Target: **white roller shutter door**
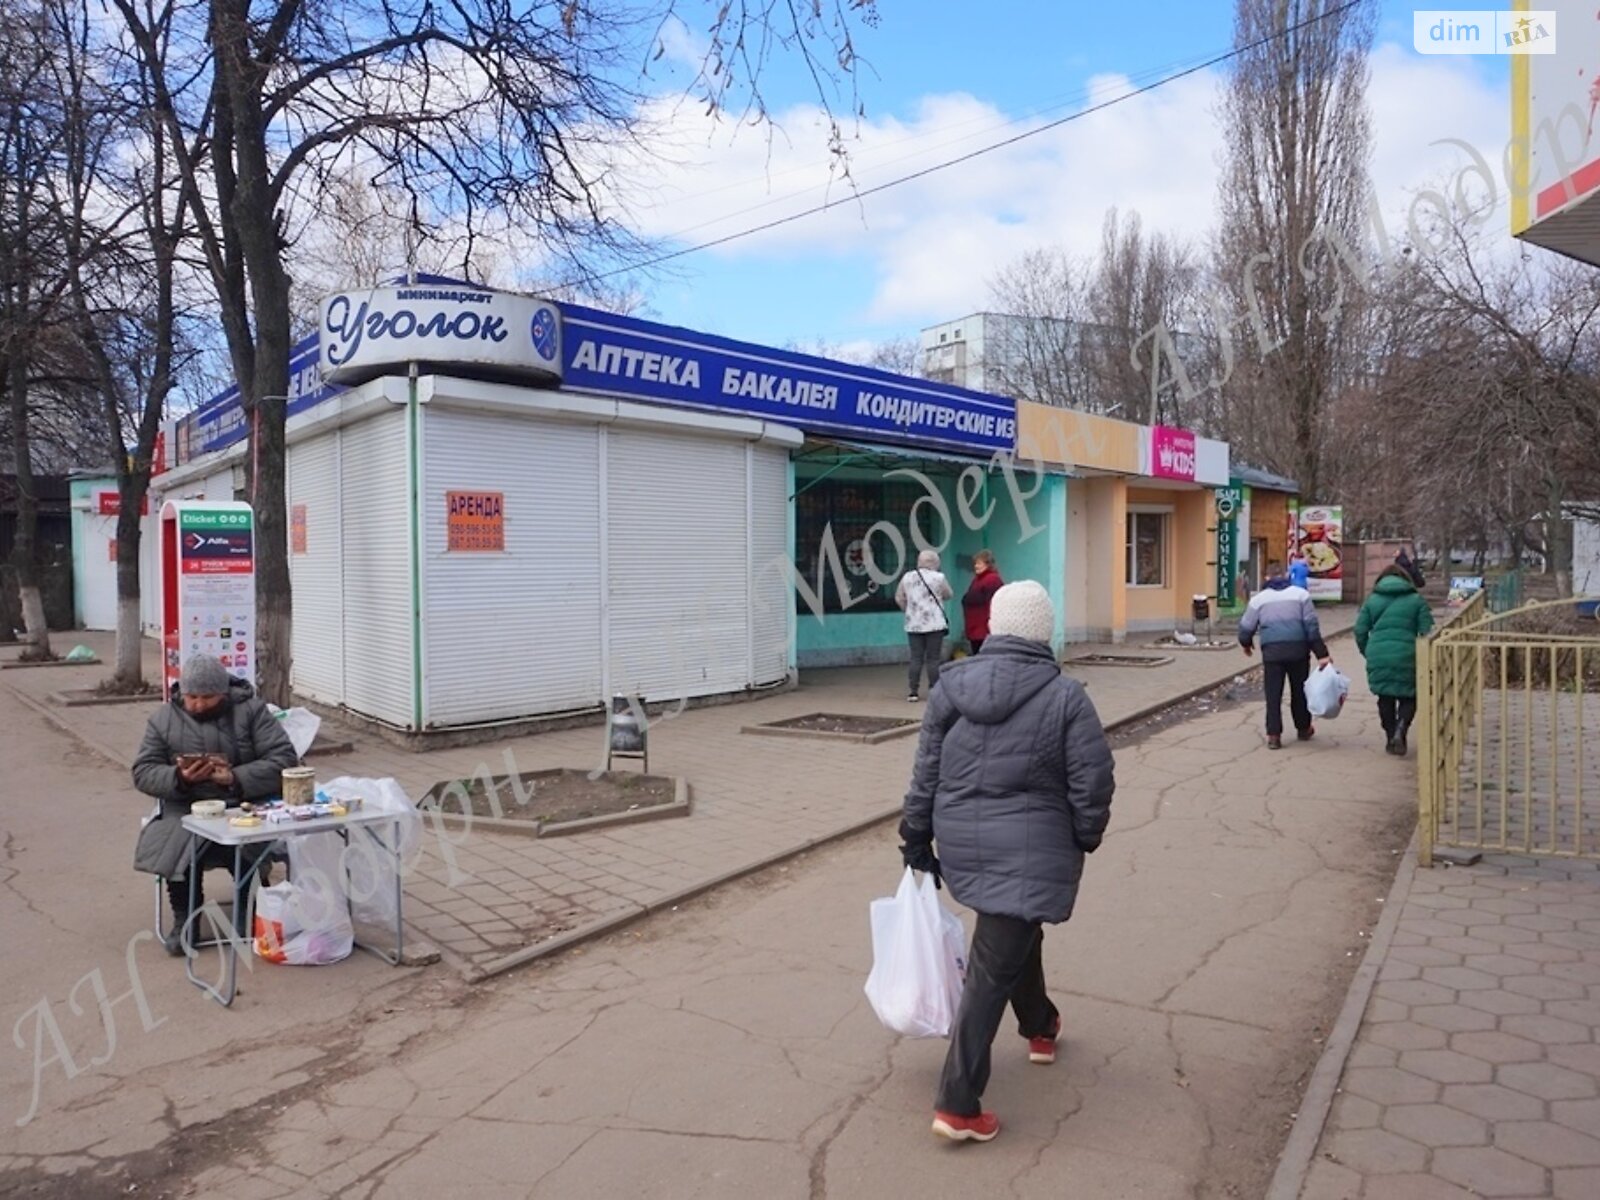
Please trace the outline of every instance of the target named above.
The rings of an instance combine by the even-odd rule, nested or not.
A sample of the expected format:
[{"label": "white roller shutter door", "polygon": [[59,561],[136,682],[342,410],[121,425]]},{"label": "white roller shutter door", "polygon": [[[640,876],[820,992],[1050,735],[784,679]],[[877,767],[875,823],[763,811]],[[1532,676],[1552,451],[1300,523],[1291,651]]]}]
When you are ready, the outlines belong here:
[{"label": "white roller shutter door", "polygon": [[[342,432],[335,432],[288,447],[287,486],[290,519],[290,570],[293,593],[292,674],[294,691],[330,705],[344,702],[344,540],[340,486],[340,452]],[[297,553],[294,548],[295,510],[303,505],[305,525],[305,552]]]},{"label": "white roller shutter door", "polygon": [[613,428],[606,432],[608,653],[610,690],[665,701],[742,690],[750,678],[749,546],[746,534],[747,486],[746,443],[649,429]]},{"label": "white roller shutter door", "polygon": [[405,410],[395,409],[341,430],[343,546],[344,550],[343,616],[344,702],[352,710],[405,728],[413,724],[412,700],[414,675],[408,509],[408,469]]},{"label": "white roller shutter door", "polygon": [[[436,726],[470,724],[595,706],[601,702],[599,430],[593,425],[429,407],[425,410],[424,563],[427,722]],[[504,501],[505,552],[448,551],[446,491],[499,491]]]}]

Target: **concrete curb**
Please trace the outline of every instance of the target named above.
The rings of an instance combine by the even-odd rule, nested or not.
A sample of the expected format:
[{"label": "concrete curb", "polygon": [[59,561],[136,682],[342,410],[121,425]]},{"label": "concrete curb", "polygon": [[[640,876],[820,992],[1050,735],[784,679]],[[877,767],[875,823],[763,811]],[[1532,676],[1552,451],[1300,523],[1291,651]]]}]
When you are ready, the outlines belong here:
[{"label": "concrete curb", "polygon": [[661,912],[741,878],[757,873],[811,850],[865,831],[899,815],[902,807],[897,804],[844,827],[679,889],[642,905],[636,903],[628,910],[574,929],[553,939],[516,951],[484,964],[468,968],[465,975],[467,982],[475,983],[560,952],[578,944],[615,931],[641,918]]},{"label": "concrete curb", "polygon": [[[573,946],[620,929],[639,919],[664,910],[730,882],[780,864],[803,853],[855,835],[899,816],[903,806],[898,803],[847,826],[813,838],[798,846],[789,848],[683,888],[643,905],[634,904],[628,910],[573,929],[553,939],[515,951],[484,964],[462,967],[465,980],[476,983],[561,952]],[[1105,725],[1108,736],[1167,708],[1211,691],[1227,680],[1205,685]]]},{"label": "concrete curb", "polygon": [[12,660],[0,663],[0,670],[16,670],[46,668],[64,668],[102,665],[102,660],[97,657],[73,660],[61,659],[40,662]]},{"label": "concrete curb", "polygon": [[114,749],[74,728],[48,704],[39,701],[16,688],[8,685],[8,689],[23,705],[36,713],[50,725],[75,741],[117,765],[131,770],[132,757],[121,751]]},{"label": "concrete curb", "polygon": [[1266,1200],[1299,1200],[1327,1121],[1343,1072],[1355,1042],[1367,1006],[1395,934],[1417,868],[1418,838],[1414,831],[1386,899],[1385,908],[1351,984],[1344,1003],[1302,1097],[1300,1106],[1266,1195]]}]

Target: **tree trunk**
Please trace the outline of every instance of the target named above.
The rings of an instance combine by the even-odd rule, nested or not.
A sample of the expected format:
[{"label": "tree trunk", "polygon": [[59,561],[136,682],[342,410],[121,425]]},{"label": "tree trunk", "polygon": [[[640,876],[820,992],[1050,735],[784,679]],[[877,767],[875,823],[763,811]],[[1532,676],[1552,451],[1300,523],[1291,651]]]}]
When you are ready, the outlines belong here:
[{"label": "tree trunk", "polygon": [[28,365],[23,355],[13,355],[6,366],[14,445],[14,466],[17,496],[17,520],[12,552],[12,563],[17,575],[20,606],[24,620],[25,640],[30,646],[29,657],[51,657],[49,634],[39,582],[37,558],[37,524],[38,510],[36,486],[32,470],[28,417]]},{"label": "tree trunk", "polygon": [[140,617],[140,554],[141,538],[140,509],[145,489],[133,486],[134,482],[124,471],[119,492],[121,506],[117,526],[117,592],[118,596],[115,667],[112,682],[120,688],[135,689],[143,682],[142,665],[142,631]]},{"label": "tree trunk", "polygon": [[1564,490],[1558,483],[1549,489],[1549,502],[1546,509],[1546,570],[1555,576],[1557,597],[1565,599],[1573,595],[1570,555],[1570,527],[1564,515]]}]

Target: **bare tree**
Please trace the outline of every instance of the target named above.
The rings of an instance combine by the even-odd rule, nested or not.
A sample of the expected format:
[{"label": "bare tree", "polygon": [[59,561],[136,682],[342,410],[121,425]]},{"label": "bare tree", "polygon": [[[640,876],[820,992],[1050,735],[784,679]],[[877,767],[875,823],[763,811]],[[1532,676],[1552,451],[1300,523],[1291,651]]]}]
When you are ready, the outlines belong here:
[{"label": "bare tree", "polygon": [[87,390],[99,405],[100,447],[118,482],[116,660],[110,686],[125,693],[143,689],[140,607],[141,512],[146,504],[157,435],[180,364],[177,353],[180,306],[176,285],[186,221],[174,182],[166,127],[152,116],[154,108],[150,74],[93,38],[97,17],[84,0],[44,0],[60,49],[52,61],[52,78],[64,108],[63,167],[54,183],[66,262],[68,311]]},{"label": "bare tree", "polygon": [[[1493,544],[1505,543],[1516,562],[1527,548],[1542,557],[1564,595],[1570,591],[1566,515],[1569,499],[1599,494],[1600,464],[1593,448],[1600,443],[1600,282],[1590,268],[1539,252],[1500,262],[1468,224],[1445,228],[1428,254],[1416,247],[1381,295],[1381,326],[1389,330],[1366,424],[1350,425],[1354,410],[1339,410],[1341,427],[1361,430],[1362,455],[1343,466],[1349,496],[1367,512],[1383,506],[1401,514],[1443,549],[1471,548],[1480,564]],[[1380,476],[1390,481],[1379,498],[1370,482]]]},{"label": "bare tree", "polygon": [[1088,292],[1087,308],[1092,324],[1087,344],[1096,387],[1108,411],[1115,407],[1124,418],[1145,423],[1184,424],[1189,363],[1199,363],[1192,343],[1194,335],[1184,330],[1192,317],[1198,272],[1189,250],[1161,232],[1146,235],[1138,212],[1123,219],[1114,207],[1105,214],[1100,252]]},{"label": "bare tree", "polygon": [[[639,94],[626,66],[650,53],[657,24],[683,5],[660,0],[656,12],[618,0],[467,0],[443,7],[420,0],[357,0],[338,9],[295,0],[112,0],[128,47],[150,75],[190,223],[220,306],[221,323],[249,422],[258,554],[258,676],[266,697],[285,704],[290,684],[291,608],[285,488],[284,434],[294,311],[288,262],[298,234],[327,211],[331,181],[353,165],[403,196],[418,228],[464,230],[461,270],[470,275],[476,231],[497,220],[513,222],[549,254],[583,264],[593,252],[627,251],[631,241],[607,187],[611,150],[636,138]],[[772,54],[798,56],[825,102],[835,104],[837,75],[855,79],[851,11],[871,12],[873,0],[790,3],[785,0],[707,6],[708,53],[695,88],[710,108],[739,107],[752,120],[766,117],[759,81]]]},{"label": "bare tree", "polygon": [[50,64],[57,47],[41,4],[10,0],[0,6],[6,36],[0,39],[0,377],[6,390],[17,512],[16,528],[11,557],[31,657],[51,658],[50,642],[41,591],[37,556],[38,504],[32,431],[41,363],[59,348],[59,289],[62,256],[50,191],[51,174],[59,167],[64,124],[59,101],[51,85]]},{"label": "bare tree", "polygon": [[1075,260],[1063,246],[1030,250],[998,271],[988,285],[998,312],[986,321],[982,363],[987,389],[1036,403],[1096,410],[1109,403],[1098,389],[1084,335],[1090,319],[1091,268]]},{"label": "bare tree", "polygon": [[[1318,497],[1324,484],[1329,400],[1351,382],[1355,316],[1329,242],[1360,248],[1368,185],[1369,123],[1364,97],[1375,17],[1372,0],[1236,0],[1235,43],[1240,49],[1223,105],[1226,147],[1221,183],[1217,262],[1235,315],[1250,314],[1245,342],[1254,369],[1235,371],[1230,381],[1231,433],[1247,453],[1296,478],[1307,496]],[[1286,440],[1272,434],[1273,426],[1288,432]]]}]

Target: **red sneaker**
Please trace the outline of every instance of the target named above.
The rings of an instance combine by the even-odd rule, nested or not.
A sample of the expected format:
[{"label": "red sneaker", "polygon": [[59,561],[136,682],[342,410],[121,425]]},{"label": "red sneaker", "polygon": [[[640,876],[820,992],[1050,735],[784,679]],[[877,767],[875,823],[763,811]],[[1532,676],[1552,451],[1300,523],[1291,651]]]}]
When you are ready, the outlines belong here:
[{"label": "red sneaker", "polygon": [[1029,1062],[1040,1064],[1052,1064],[1056,1057],[1056,1044],[1059,1037],[1061,1026],[1060,1018],[1058,1015],[1051,1035],[1029,1038]]},{"label": "red sneaker", "polygon": [[954,1141],[975,1141],[986,1142],[993,1139],[999,1131],[998,1119],[993,1112],[982,1112],[976,1116],[969,1117],[936,1111],[931,1130],[938,1135]]}]

